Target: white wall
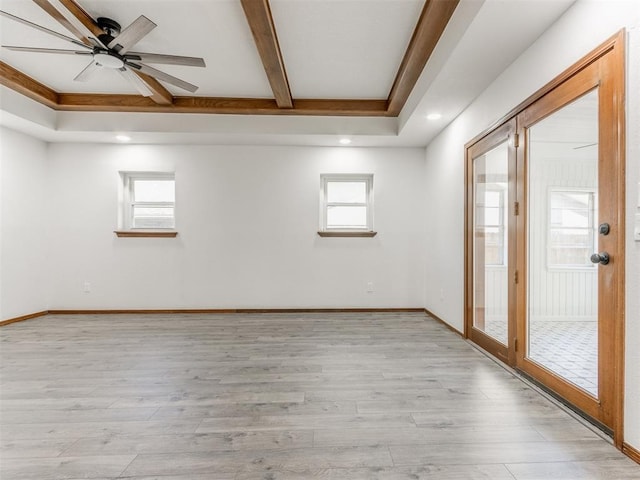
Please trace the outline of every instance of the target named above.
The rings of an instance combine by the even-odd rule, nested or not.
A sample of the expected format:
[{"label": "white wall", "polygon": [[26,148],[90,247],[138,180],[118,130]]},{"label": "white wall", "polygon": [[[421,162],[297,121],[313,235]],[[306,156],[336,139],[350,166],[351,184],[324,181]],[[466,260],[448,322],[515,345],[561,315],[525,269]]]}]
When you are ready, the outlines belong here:
[{"label": "white wall", "polygon": [[[49,220],[51,257],[47,268],[52,272],[49,309],[271,308],[422,307],[424,287],[422,271],[424,235],[422,189],[424,158],[423,149],[389,149],[292,147],[69,145],[51,144],[49,150]],[[116,238],[119,175],[119,171],[175,171],[177,226],[178,238]],[[374,173],[374,227],[379,233],[375,238],[319,238],[318,231],[320,173]],[[91,282],[91,293],[83,293],[83,282]],[[367,293],[367,282],[374,282],[374,293]]]},{"label": "white wall", "polygon": [[626,132],[627,150],[626,154],[627,170],[627,200],[626,289],[626,317],[625,400],[626,404],[625,417],[625,440],[636,449],[640,449],[640,347],[640,272],[640,242],[634,241],[633,235],[635,215],[640,215],[640,5],[636,5],[635,17],[630,15],[627,69],[627,117]]},{"label": "white wall", "polygon": [[640,152],[639,148],[640,114],[640,4],[635,0],[579,0],[565,14],[507,69],[446,129],[428,146],[426,154],[427,225],[426,246],[429,257],[426,265],[425,306],[455,328],[463,331],[464,223],[464,144],[504,115],[529,96],[623,27],[627,28],[628,37],[627,64],[627,196],[627,272],[625,410],[625,440],[636,448],[640,448],[640,348],[640,272],[640,243],[632,241],[633,217],[637,211]]},{"label": "white wall", "polygon": [[31,137],[0,127],[0,319],[12,318],[46,310],[46,240],[45,231],[47,197],[45,192],[46,182],[46,144]]}]

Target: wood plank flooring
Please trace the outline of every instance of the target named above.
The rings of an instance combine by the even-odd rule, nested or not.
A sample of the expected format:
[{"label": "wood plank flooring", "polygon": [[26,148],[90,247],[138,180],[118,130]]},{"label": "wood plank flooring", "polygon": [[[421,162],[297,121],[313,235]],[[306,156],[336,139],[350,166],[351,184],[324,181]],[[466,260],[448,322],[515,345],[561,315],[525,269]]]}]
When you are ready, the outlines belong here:
[{"label": "wood plank flooring", "polygon": [[150,315],[47,316],[0,328],[0,480],[96,479],[167,480],[281,480],[288,479],[373,480],[425,479],[456,480],[640,479],[640,468],[603,439],[434,320],[417,313]]}]

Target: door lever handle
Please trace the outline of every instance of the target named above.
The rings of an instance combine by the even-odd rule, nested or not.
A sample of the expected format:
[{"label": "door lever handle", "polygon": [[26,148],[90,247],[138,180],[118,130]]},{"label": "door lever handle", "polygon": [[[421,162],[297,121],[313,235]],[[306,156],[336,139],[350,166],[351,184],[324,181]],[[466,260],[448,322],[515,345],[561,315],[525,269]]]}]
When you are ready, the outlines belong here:
[{"label": "door lever handle", "polygon": [[597,264],[607,265],[609,263],[610,259],[610,255],[606,252],[602,252],[600,253],[595,253],[591,255],[590,259],[592,263]]}]

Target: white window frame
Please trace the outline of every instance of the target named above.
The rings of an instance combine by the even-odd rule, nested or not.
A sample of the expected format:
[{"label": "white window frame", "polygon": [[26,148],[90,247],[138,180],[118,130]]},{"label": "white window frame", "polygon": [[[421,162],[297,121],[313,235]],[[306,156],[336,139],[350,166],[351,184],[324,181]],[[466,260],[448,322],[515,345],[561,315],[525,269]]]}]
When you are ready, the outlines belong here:
[{"label": "white window frame", "polygon": [[[597,243],[596,223],[597,197],[596,189],[587,187],[583,188],[579,187],[549,187],[547,194],[547,268],[550,270],[593,270],[596,265],[592,263],[587,259],[584,264],[555,264],[550,261],[551,257],[550,253],[552,246],[551,237],[551,233],[554,228],[562,228],[560,227],[552,227],[551,222],[552,211],[551,198],[552,194],[557,193],[582,193],[590,195],[589,214],[588,220],[589,224],[588,227],[573,227],[577,230],[591,230],[591,250],[595,251]],[[571,227],[561,227],[567,229],[571,229]]]},{"label": "white window frame", "polygon": [[[171,231],[175,230],[176,220],[176,209],[175,202],[135,202],[133,188],[135,180],[173,180],[175,186],[175,173],[171,172],[120,172],[123,186],[123,210],[122,223],[125,230],[138,231]],[[174,227],[133,227],[133,211],[135,206],[150,207],[169,207],[173,208],[173,213]]]},{"label": "white window frame", "polygon": [[[320,226],[319,228],[321,232],[373,232],[373,174],[321,174],[320,201]],[[364,206],[366,209],[366,226],[359,228],[329,228],[327,225],[327,214],[328,208],[334,206]],[[365,203],[346,203],[328,202],[327,192],[328,184],[333,182],[361,182],[365,183],[366,191],[366,198]]]}]

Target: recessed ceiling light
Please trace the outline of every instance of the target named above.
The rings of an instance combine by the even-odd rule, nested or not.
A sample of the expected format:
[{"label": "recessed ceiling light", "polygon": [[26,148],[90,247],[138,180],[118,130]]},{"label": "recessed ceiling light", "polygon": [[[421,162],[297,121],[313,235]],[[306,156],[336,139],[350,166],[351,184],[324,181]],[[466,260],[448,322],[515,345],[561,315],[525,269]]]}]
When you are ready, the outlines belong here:
[{"label": "recessed ceiling light", "polygon": [[116,140],[120,142],[129,142],[131,139],[132,138],[126,135],[116,135]]},{"label": "recessed ceiling light", "polygon": [[427,120],[432,120],[430,121],[436,120],[440,120],[438,119],[442,118],[442,114],[438,113],[431,113],[426,116]]},{"label": "recessed ceiling light", "polygon": [[339,143],[343,145],[348,145],[352,143],[351,139],[347,138],[343,138],[339,140]]}]

